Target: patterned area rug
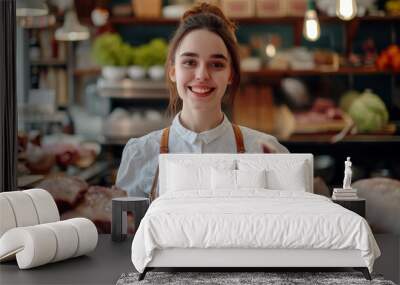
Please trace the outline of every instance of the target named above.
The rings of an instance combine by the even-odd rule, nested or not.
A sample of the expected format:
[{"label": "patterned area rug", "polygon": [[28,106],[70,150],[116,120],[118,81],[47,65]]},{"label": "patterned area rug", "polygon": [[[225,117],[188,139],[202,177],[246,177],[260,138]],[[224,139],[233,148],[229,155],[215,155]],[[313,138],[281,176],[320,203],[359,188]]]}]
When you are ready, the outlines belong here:
[{"label": "patterned area rug", "polygon": [[139,273],[132,273],[122,274],[116,284],[118,285],[149,284],[155,284],[159,285],[168,284],[177,285],[196,284],[231,285],[235,284],[239,285],[249,284],[286,285],[309,284],[345,285],[346,284],[363,284],[396,285],[392,281],[384,280],[382,276],[378,275],[372,275],[373,281],[366,280],[361,272],[148,272],[144,280],[138,281]]}]

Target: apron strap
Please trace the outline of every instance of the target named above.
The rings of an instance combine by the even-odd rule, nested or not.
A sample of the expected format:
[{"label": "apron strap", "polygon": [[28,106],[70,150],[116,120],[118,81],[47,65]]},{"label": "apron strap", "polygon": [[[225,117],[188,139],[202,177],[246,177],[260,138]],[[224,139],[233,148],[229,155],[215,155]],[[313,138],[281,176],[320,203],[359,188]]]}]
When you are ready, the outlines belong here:
[{"label": "apron strap", "polygon": [[[169,133],[170,129],[169,127],[163,129],[160,144],[160,148],[159,152],[160,154],[169,152],[168,144],[169,140]],[[151,202],[155,199],[157,195],[156,191],[157,191],[158,178],[159,174],[159,166],[157,162],[157,167],[154,178],[153,177],[152,187],[149,195],[150,201]]]},{"label": "apron strap", "polygon": [[169,142],[169,135],[170,127],[168,127],[163,129],[161,138],[160,147],[160,154],[165,153],[169,153],[169,146],[168,148]]},{"label": "apron strap", "polygon": [[235,124],[232,124],[232,127],[234,132],[236,144],[237,149],[237,153],[245,153],[245,150],[243,136],[239,126]]}]

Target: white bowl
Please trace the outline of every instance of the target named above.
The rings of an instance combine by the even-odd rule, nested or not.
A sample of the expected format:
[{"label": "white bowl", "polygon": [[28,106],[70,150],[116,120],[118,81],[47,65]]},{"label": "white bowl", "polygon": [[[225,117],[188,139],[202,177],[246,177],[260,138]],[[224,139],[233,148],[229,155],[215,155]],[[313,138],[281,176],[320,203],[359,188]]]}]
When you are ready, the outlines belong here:
[{"label": "white bowl", "polygon": [[155,66],[151,66],[148,70],[148,73],[151,79],[156,80],[162,80],[164,78],[165,72],[164,66],[160,65],[153,65]]},{"label": "white bowl", "polygon": [[123,79],[126,75],[127,70],[126,69],[125,67],[113,66],[106,66],[102,67],[102,76],[106,79],[112,81],[117,81]]},{"label": "white bowl", "polygon": [[137,65],[133,65],[128,68],[128,71],[127,71],[130,78],[133,79],[137,80],[138,79],[143,79],[146,75],[146,70],[142,67]]},{"label": "white bowl", "polygon": [[164,18],[179,19],[185,12],[189,7],[186,5],[168,5],[163,7],[162,12]]}]

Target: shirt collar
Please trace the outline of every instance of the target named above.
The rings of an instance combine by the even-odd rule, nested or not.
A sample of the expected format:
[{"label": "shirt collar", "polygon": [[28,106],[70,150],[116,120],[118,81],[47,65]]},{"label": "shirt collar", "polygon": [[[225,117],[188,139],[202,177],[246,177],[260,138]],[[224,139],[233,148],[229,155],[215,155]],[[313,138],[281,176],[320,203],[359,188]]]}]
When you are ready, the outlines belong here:
[{"label": "shirt collar", "polygon": [[230,121],[224,113],[224,118],[221,124],[214,128],[203,132],[199,133],[194,132],[184,127],[181,123],[179,118],[180,114],[179,112],[175,117],[172,122],[171,128],[173,128],[183,139],[189,143],[193,144],[196,140],[200,140],[207,144],[213,141],[225,133],[225,132],[231,125]]}]

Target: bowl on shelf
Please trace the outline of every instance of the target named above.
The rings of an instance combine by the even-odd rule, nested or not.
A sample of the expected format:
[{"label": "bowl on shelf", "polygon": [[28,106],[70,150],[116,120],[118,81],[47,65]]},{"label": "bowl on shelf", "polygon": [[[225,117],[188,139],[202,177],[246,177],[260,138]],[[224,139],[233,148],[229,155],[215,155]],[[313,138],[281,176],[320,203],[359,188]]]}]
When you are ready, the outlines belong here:
[{"label": "bowl on shelf", "polygon": [[142,79],[146,76],[146,72],[145,68],[142,67],[137,65],[132,65],[134,66],[130,66],[127,71],[130,78],[134,80]]},{"label": "bowl on shelf", "polygon": [[160,65],[153,65],[155,66],[151,66],[148,70],[148,73],[151,79],[154,80],[162,80],[164,77],[165,73],[164,66]]},{"label": "bowl on shelf", "polygon": [[114,66],[104,66],[101,71],[104,78],[110,81],[117,81],[123,79],[126,75],[127,71],[126,67]]},{"label": "bowl on shelf", "polygon": [[162,10],[162,14],[164,18],[175,19],[179,19],[185,12],[189,7],[186,5],[181,5],[177,4],[179,5],[170,5],[164,6]]}]

